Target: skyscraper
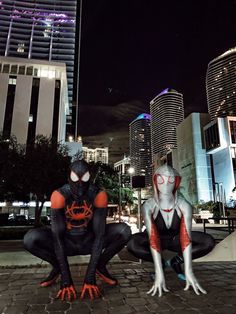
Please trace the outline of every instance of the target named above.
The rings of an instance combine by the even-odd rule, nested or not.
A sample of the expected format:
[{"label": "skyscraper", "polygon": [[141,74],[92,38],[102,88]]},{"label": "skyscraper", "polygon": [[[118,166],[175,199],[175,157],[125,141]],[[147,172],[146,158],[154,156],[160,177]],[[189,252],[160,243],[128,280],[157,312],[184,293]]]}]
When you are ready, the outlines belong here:
[{"label": "skyscraper", "polygon": [[183,121],[184,117],[183,96],[182,94],[173,89],[167,88],[155,97],[150,103],[150,112],[152,117],[151,126],[151,137],[153,158],[158,155],[158,158],[162,158],[168,154],[172,149],[177,147],[177,143],[176,128],[179,123]]},{"label": "skyscraper", "polygon": [[77,6],[79,1],[69,0],[64,1],[54,0],[42,1],[44,0],[2,0],[0,3],[0,55],[8,57],[16,57],[62,62],[66,63],[68,85],[69,105],[69,112],[67,112],[67,133],[72,131],[72,123],[75,124],[75,116],[72,122],[72,108],[73,86],[74,73],[75,51],[76,15]]},{"label": "skyscraper", "polygon": [[136,119],[131,122],[129,126],[130,150],[130,155],[131,165],[134,169],[134,176],[138,176],[142,175],[145,176],[145,186],[151,186],[152,182],[152,169],[151,146],[151,131],[150,126],[151,122],[151,118],[150,114],[144,113],[139,115]]},{"label": "skyscraper", "polygon": [[57,139],[58,142],[63,142],[65,138],[66,114],[65,116],[66,107],[68,107],[68,95],[67,88],[66,67],[64,63],[41,60],[6,57],[0,57],[0,129],[3,133],[4,138],[7,139],[13,135],[17,137],[17,141],[22,144],[29,144],[34,142],[35,136],[39,134]]},{"label": "skyscraper", "polygon": [[212,121],[217,117],[236,116],[236,52],[236,48],[232,48],[213,60],[208,64],[208,68],[206,78],[206,86],[208,107],[208,111]]}]

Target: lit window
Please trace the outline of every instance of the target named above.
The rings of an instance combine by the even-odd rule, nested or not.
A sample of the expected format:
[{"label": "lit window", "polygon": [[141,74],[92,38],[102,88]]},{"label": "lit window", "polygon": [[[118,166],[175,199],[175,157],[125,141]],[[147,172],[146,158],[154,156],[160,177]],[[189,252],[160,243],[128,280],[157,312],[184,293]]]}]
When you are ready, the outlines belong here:
[{"label": "lit window", "polygon": [[24,53],[25,48],[25,44],[23,43],[18,43],[17,52],[20,53]]},{"label": "lit window", "polygon": [[9,85],[16,85],[16,78],[9,78]]},{"label": "lit window", "polygon": [[27,121],[32,122],[33,122],[33,115],[31,113],[29,116],[29,120]]}]

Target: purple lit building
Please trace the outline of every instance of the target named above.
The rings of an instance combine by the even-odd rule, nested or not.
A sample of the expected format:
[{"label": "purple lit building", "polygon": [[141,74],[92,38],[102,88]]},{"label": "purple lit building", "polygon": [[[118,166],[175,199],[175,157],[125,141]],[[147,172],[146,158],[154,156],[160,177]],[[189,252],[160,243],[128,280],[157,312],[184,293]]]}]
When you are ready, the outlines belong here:
[{"label": "purple lit building", "polygon": [[77,125],[76,118],[77,109],[72,111],[73,88],[74,74],[75,50],[76,19],[77,7],[81,1],[65,0],[67,1],[49,0],[4,0],[0,2],[0,56],[44,60],[58,62],[66,64],[68,86],[69,108],[69,112],[67,112],[67,135],[72,133],[74,136],[75,130],[72,128]]},{"label": "purple lit building", "polygon": [[134,168],[134,176],[145,176],[145,186],[149,188],[152,184],[152,166],[151,143],[151,115],[146,113],[142,113],[134,120],[130,123],[129,128],[130,150],[130,163],[132,168]]}]

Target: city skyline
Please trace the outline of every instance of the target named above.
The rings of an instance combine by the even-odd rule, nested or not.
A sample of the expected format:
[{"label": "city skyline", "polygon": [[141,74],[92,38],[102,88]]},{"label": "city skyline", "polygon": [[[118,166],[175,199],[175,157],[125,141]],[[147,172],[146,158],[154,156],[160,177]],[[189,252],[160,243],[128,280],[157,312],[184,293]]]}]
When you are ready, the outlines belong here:
[{"label": "city skyline", "polygon": [[93,144],[98,146],[110,144],[111,151],[115,151],[116,160],[128,152],[125,143],[128,143],[128,125],[140,112],[149,112],[149,102],[165,88],[173,88],[184,94],[185,116],[194,111],[207,112],[205,81],[208,63],[215,58],[236,45],[233,32],[235,22],[233,14],[236,7],[236,2],[231,0],[226,3],[222,1],[183,1],[179,2],[169,1],[163,4],[150,1],[145,3],[138,1],[127,1],[111,2],[99,0],[95,4],[88,0],[83,3],[83,9],[80,75],[80,87],[79,104],[80,108],[79,125],[79,132],[86,144]]}]

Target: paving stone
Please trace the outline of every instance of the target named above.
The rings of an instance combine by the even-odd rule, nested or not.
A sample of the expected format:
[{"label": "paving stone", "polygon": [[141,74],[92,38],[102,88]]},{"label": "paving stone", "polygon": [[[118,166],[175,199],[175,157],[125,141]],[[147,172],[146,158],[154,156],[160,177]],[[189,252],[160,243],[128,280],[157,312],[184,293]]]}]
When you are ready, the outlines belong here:
[{"label": "paving stone", "polygon": [[45,305],[34,305],[32,306],[31,306],[27,312],[27,314],[38,314],[45,313]]},{"label": "paving stone", "polygon": [[130,293],[137,292],[137,288],[135,287],[124,287],[126,288],[121,288],[120,291],[122,293]]},{"label": "paving stone", "polygon": [[49,296],[45,297],[39,296],[35,295],[37,296],[33,296],[29,299],[29,303],[30,305],[39,304],[47,304],[51,302],[51,298],[50,300]]},{"label": "paving stone", "polygon": [[4,310],[4,314],[23,314],[27,313],[27,312],[29,308],[29,306],[12,305],[12,306],[7,307],[5,311]]},{"label": "paving stone", "polygon": [[182,313],[187,314],[194,314],[198,313],[194,310],[188,309],[184,309],[184,311],[180,310],[175,310],[174,313],[177,314],[184,314]]},{"label": "paving stone", "polygon": [[147,311],[147,307],[144,305],[133,305],[133,309],[134,308],[136,312],[142,312],[143,310],[143,312]]},{"label": "paving stone", "polygon": [[70,307],[70,303],[66,302],[63,302],[59,300],[55,300],[55,302],[46,305],[46,311],[52,312],[59,311],[65,311],[69,309]]},{"label": "paving stone", "polygon": [[145,305],[147,302],[148,301],[143,298],[137,298],[131,297],[133,298],[126,298],[126,300],[125,300],[127,304],[132,305]]},{"label": "paving stone", "polygon": [[91,312],[91,311],[89,307],[86,303],[81,302],[77,301],[79,302],[73,302],[71,305],[71,309],[70,309],[65,313],[70,314],[79,314],[77,313],[90,314]]},{"label": "paving stone", "polygon": [[133,313],[133,311],[132,307],[131,307],[127,305],[121,305],[123,306],[118,306],[114,308],[112,306],[109,310],[110,313],[114,313],[115,311],[115,314],[128,314]]}]

